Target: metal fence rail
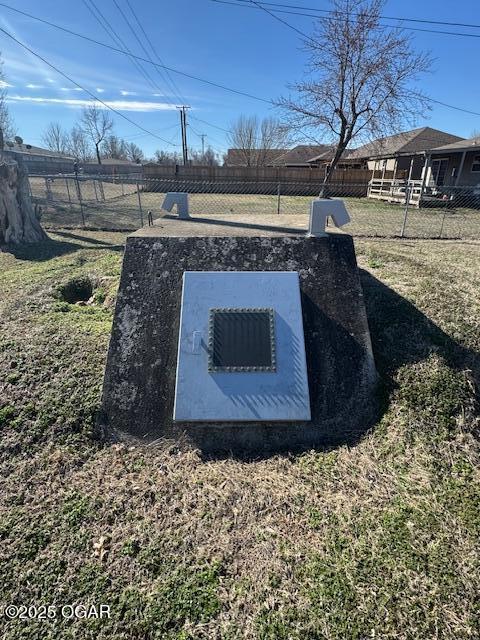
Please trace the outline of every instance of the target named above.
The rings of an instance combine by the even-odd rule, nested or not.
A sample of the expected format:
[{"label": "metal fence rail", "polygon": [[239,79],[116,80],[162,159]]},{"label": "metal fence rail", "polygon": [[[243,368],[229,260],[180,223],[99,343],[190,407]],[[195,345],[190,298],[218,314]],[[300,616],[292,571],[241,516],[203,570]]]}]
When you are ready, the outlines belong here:
[{"label": "metal fence rail", "polygon": [[[43,225],[46,229],[75,228],[80,227],[107,230],[134,230],[142,226],[150,216],[154,220],[165,214],[161,208],[165,194],[170,191],[185,191],[189,193],[190,211],[192,216],[210,214],[222,216],[233,214],[245,216],[278,214],[307,215],[311,200],[318,195],[321,184],[268,182],[263,183],[174,180],[99,177],[66,175],[50,176],[30,176],[31,195]],[[350,213],[351,221],[344,231],[356,236],[480,239],[480,187],[429,187],[423,190],[421,199],[417,197],[418,185],[404,182],[394,186],[394,194],[387,189],[380,193],[375,189],[373,198],[366,184],[336,184],[329,187],[328,196],[343,198]]]}]

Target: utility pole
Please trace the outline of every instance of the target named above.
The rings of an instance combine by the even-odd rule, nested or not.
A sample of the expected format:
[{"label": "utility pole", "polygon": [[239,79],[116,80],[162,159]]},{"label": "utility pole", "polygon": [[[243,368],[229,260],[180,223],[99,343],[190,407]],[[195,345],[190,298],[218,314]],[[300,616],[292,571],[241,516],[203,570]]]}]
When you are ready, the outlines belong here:
[{"label": "utility pole", "polygon": [[182,140],[183,164],[186,166],[188,163],[188,158],[187,135],[187,124],[186,111],[191,107],[184,105],[177,107],[180,113],[180,117]]},{"label": "utility pole", "polygon": [[201,138],[202,144],[202,158],[204,157],[205,151],[205,142],[206,134],[201,134],[199,137]]}]

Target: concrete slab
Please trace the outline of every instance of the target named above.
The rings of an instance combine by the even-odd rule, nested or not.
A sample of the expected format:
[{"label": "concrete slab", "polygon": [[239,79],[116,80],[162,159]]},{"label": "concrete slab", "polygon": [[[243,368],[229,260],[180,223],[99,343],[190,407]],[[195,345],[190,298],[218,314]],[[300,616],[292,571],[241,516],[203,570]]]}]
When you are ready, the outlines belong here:
[{"label": "concrete slab", "polygon": [[228,214],[222,217],[215,215],[192,216],[188,219],[182,219],[177,216],[166,215],[156,220],[153,226],[143,228],[133,233],[130,237],[186,237],[199,236],[208,237],[212,236],[221,237],[227,236],[244,237],[269,237],[305,235],[308,231],[309,219],[309,214],[251,215]]},{"label": "concrete slab", "polygon": [[[344,233],[333,233],[324,238],[307,238],[308,215],[294,221],[294,216],[228,216],[223,219],[211,216],[187,221],[166,217],[161,219],[155,227],[144,229],[130,236],[127,241],[104,382],[101,420],[104,426],[121,437],[151,442],[166,439],[187,441],[207,452],[244,452],[255,455],[275,450],[294,449],[354,441],[370,427],[376,415],[375,390],[376,377],[364,304],[352,238]],[[311,410],[311,420],[298,422],[174,422],[173,416],[182,283],[184,271],[296,271],[299,275]]]}]

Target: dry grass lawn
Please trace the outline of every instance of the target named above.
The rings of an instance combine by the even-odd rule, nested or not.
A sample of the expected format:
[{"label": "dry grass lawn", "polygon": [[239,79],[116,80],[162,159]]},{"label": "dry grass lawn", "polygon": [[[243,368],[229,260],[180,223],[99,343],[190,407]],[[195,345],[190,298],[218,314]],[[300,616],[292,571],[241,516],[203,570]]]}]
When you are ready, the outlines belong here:
[{"label": "dry grass lawn", "polygon": [[[0,637],[10,640],[185,640],[189,639],[330,640],[471,640],[480,637],[479,578],[480,504],[478,418],[475,390],[480,370],[480,244],[439,241],[356,241],[377,364],[382,380],[384,411],[377,425],[356,446],[255,460],[203,459],[194,451],[131,447],[99,441],[94,428],[125,235],[116,233],[62,231],[48,243],[0,254],[0,453],[2,488],[0,499],[0,616],[7,605],[111,604],[109,620],[0,621]],[[58,286],[85,275],[94,285],[94,304],[78,307],[53,296]]]},{"label": "dry grass lawn", "polygon": [[[163,214],[161,207],[165,193],[140,191],[142,210],[140,214],[136,184],[118,184],[107,182],[98,183],[92,180],[80,181],[83,207],[83,219],[77,196],[75,182],[71,179],[67,181],[63,178],[56,178],[51,184],[52,201],[46,199],[45,179],[32,177],[30,183],[35,201],[43,206],[42,222],[49,230],[80,227],[84,221],[87,229],[134,230],[140,227],[142,220],[147,225],[147,212],[151,210],[154,220]],[[445,238],[480,239],[480,211],[474,208],[460,207],[455,209],[410,207],[404,233],[406,237],[419,238]],[[404,206],[366,198],[344,198],[352,218],[347,231],[355,236],[384,237],[393,237],[401,235],[404,219]],[[192,215],[214,214],[224,216],[230,213],[243,215],[258,214],[275,214],[279,211],[277,195],[204,193],[191,193],[190,198],[190,208]],[[312,196],[280,196],[280,213],[303,215],[308,214]]]}]

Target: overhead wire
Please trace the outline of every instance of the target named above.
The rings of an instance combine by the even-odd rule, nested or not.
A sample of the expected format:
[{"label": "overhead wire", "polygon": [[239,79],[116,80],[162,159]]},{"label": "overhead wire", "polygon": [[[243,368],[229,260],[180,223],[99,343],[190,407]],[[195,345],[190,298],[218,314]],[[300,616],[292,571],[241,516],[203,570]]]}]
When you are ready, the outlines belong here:
[{"label": "overhead wire", "polygon": [[[149,60],[151,61],[151,58],[149,54],[135,30],[131,24],[117,0],[113,0],[113,2],[118,11],[127,25],[129,29]],[[154,89],[161,92],[166,101],[173,105],[175,104],[170,98],[163,88],[152,78],[151,82]],[[156,67],[155,69],[160,76],[160,73]],[[143,70],[143,64],[139,66],[141,66]],[[150,74],[147,75],[151,78]]]},{"label": "overhead wire", "polygon": [[[427,29],[402,25],[402,28],[412,31],[442,35],[475,38],[480,38],[480,34],[439,30]],[[250,0],[210,0],[213,2],[220,4],[235,6],[242,8],[259,9],[267,10],[262,6],[253,7]],[[341,17],[327,16],[322,16],[295,11],[290,11],[278,9],[274,9],[274,13],[279,13],[309,17],[320,20],[341,20]],[[378,27],[398,28],[398,25],[379,23]],[[385,19],[402,21],[402,18],[383,18]],[[298,31],[295,26],[287,25],[293,30]],[[261,3],[252,3],[257,5],[266,3]],[[475,29],[477,25],[472,25]],[[326,9],[324,12],[329,13]],[[347,13],[344,15],[352,15]],[[269,11],[267,13],[273,13]],[[305,36],[309,39],[309,36]]]},{"label": "overhead wire", "polygon": [[150,61],[146,58],[134,54],[130,54],[126,51],[122,49],[97,40],[83,34],[80,34],[70,29],[61,26],[10,6],[4,3],[0,2],[1,6],[62,31],[103,47],[124,55],[130,55],[137,60],[145,62],[157,67],[163,68],[174,73],[235,94],[244,96],[254,100],[269,104],[272,104],[271,100],[254,95],[207,79],[184,72],[169,66]]},{"label": "overhead wire", "polygon": [[[72,30],[24,11],[15,8],[0,1],[0,6],[61,31],[90,42],[97,45],[136,59],[179,75],[207,84],[211,86],[264,103],[275,106],[275,103],[271,100],[246,92],[191,74],[187,73],[166,65],[152,61],[124,50],[76,32]],[[474,115],[480,116],[480,113],[475,111],[436,100],[432,98],[427,98],[430,102],[438,104],[447,108],[453,109]],[[189,116],[220,130],[229,132],[218,125],[214,125],[194,116]],[[13,39],[22,46],[26,48],[26,45],[17,40],[5,30],[1,29],[7,36]],[[93,94],[76,83],[79,87],[100,102],[104,103]],[[62,72],[55,68],[55,70],[71,81],[75,83]],[[151,131],[145,130],[145,131],[151,135]],[[121,113],[121,117],[128,118]],[[34,52],[34,55],[40,56]]]},{"label": "overhead wire", "polygon": [[128,47],[111,25],[110,23],[95,3],[94,0],[83,0],[83,3],[97,22],[99,23],[102,28],[115,45],[123,47],[126,51],[125,52],[130,61],[135,68],[146,80],[151,87],[155,89],[155,86],[149,74],[145,71],[134,57]]},{"label": "overhead wire", "polygon": [[[380,15],[380,19],[395,20],[418,23],[435,24],[449,26],[455,26],[471,28],[480,28],[480,24],[464,23],[414,18],[402,16],[386,16]],[[331,13],[331,10],[308,7],[301,5],[295,5],[269,2],[264,0],[261,0],[260,4],[268,6],[307,10],[326,14]],[[357,12],[339,12],[345,15],[361,15]],[[251,0],[237,0],[238,3],[243,3],[248,4]],[[365,14],[368,16],[372,14]]]},{"label": "overhead wire", "polygon": [[[136,12],[132,6],[129,0],[126,0],[126,3],[133,17],[141,31],[153,54],[162,65],[164,64],[158,53],[141,22]],[[173,91],[173,95],[175,95],[180,101],[182,103],[186,102],[173,78],[171,76],[168,70],[163,70],[165,77],[168,81],[167,83]],[[161,73],[157,67],[157,71],[160,75]],[[147,56],[150,60],[151,60],[151,56]]]},{"label": "overhead wire", "polygon": [[[39,59],[70,82],[79,88],[96,101],[103,105],[106,108],[115,113],[120,117],[144,132],[160,140],[165,143],[170,144],[168,141],[150,131],[107,103],[102,100],[92,92],[84,87],[79,83],[45,58],[29,47],[7,31],[4,28],[0,27],[0,31],[27,51]],[[175,147],[179,145],[171,145]]]}]

